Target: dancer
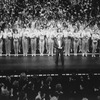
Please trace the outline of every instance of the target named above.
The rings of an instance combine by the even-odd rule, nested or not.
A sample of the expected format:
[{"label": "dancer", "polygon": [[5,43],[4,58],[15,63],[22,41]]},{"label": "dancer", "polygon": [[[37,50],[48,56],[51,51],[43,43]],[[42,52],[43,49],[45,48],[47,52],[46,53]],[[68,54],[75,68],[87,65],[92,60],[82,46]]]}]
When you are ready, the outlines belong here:
[{"label": "dancer", "polygon": [[39,38],[39,42],[40,52],[40,56],[43,56],[44,54],[44,35],[43,31],[44,33],[43,28],[42,28],[38,31],[40,31],[39,34],[40,32]]},{"label": "dancer", "polygon": [[3,32],[0,28],[0,56],[2,56],[2,52],[3,40],[2,41],[3,36]]},{"label": "dancer", "polygon": [[53,28],[49,28],[51,29],[49,30],[47,38],[49,39],[47,39],[48,41],[48,56],[53,56],[53,52],[54,42],[54,31],[53,33],[54,29]]},{"label": "dancer", "polygon": [[73,36],[74,34],[74,56],[77,56],[79,43],[80,35],[80,31],[79,33],[78,29],[75,29]]},{"label": "dancer", "polygon": [[4,37],[3,37],[5,40],[5,44],[6,56],[10,56],[11,50],[11,43],[12,33],[11,29],[7,26],[4,30]]},{"label": "dancer", "polygon": [[27,43],[28,36],[28,32],[25,26],[22,30],[22,42],[23,52],[23,56],[27,56],[28,50],[28,43],[27,45],[28,41]]},{"label": "dancer", "polygon": [[86,56],[87,58],[88,47],[89,39],[91,36],[89,29],[90,28],[85,28],[87,29],[83,30],[82,35],[82,56]]},{"label": "dancer", "polygon": [[35,29],[31,29],[30,40],[31,38],[31,50],[32,56],[36,56],[36,50],[37,42],[36,44],[37,40],[37,29],[33,28]]},{"label": "dancer", "polygon": [[92,57],[95,57],[95,55],[98,43],[99,37],[99,35],[96,31],[95,29],[92,35]]},{"label": "dancer", "polygon": [[65,43],[65,56],[70,56],[71,43],[71,39],[72,35],[71,30],[69,28],[65,28],[63,32],[64,33]]},{"label": "dancer", "polygon": [[15,29],[13,33],[13,42],[15,55],[13,56],[18,56],[18,51],[19,43],[18,39],[19,41],[19,35],[17,30]]}]

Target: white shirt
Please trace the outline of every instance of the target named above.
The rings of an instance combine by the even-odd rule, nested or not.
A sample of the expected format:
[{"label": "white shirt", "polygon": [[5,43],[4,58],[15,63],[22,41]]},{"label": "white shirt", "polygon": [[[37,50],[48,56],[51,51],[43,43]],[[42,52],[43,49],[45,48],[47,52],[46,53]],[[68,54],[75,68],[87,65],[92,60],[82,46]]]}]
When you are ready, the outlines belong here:
[{"label": "white shirt", "polygon": [[58,40],[58,46],[61,47],[61,42],[62,41]]}]

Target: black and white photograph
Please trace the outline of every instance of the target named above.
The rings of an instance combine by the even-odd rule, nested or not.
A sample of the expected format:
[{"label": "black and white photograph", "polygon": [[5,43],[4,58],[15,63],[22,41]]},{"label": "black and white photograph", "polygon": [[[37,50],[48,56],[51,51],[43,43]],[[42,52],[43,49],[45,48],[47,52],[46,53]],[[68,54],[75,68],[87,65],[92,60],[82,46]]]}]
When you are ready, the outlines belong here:
[{"label": "black and white photograph", "polygon": [[0,100],[100,100],[100,0],[0,0]]}]

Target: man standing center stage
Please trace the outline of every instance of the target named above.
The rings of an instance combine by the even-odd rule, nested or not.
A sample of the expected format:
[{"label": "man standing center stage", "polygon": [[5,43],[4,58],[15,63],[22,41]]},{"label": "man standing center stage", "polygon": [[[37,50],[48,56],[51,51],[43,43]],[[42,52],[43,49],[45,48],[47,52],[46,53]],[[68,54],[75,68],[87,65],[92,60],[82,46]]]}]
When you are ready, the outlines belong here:
[{"label": "man standing center stage", "polygon": [[58,66],[58,62],[59,54],[60,54],[62,65],[63,67],[64,65],[64,57],[63,53],[65,44],[63,39],[61,35],[62,34],[58,34],[56,39],[54,41],[54,46],[56,49],[56,62],[55,60],[56,66]]}]

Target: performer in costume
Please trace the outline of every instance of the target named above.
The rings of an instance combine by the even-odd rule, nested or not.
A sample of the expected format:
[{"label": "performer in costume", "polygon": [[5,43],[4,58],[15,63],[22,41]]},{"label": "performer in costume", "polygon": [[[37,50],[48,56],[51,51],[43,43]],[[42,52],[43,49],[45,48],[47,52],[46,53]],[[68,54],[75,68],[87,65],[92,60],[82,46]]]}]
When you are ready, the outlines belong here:
[{"label": "performer in costume", "polygon": [[74,39],[73,38],[74,28],[71,22],[69,22],[69,19],[67,23],[68,23],[68,33],[72,34],[71,35],[70,41],[71,39],[70,46],[70,52],[73,52],[74,50]]},{"label": "performer in costume", "polygon": [[65,30],[64,31],[65,43],[65,56],[70,56],[71,46],[71,41],[73,32],[71,28],[69,27]]},{"label": "performer in costume", "polygon": [[38,33],[37,29],[33,28],[35,29],[31,29],[30,40],[31,38],[31,50],[32,56],[36,56],[36,50],[37,42],[36,44],[38,35],[37,31]]},{"label": "performer in costume", "polygon": [[25,27],[22,29],[22,42],[23,52],[23,56],[27,56],[28,50],[27,37],[28,39],[28,33]]},{"label": "performer in costume", "polygon": [[32,56],[36,56],[37,44],[38,33],[37,26],[36,27],[37,20],[35,19],[34,21],[32,18],[31,26],[30,37],[29,35],[31,44],[31,50]]},{"label": "performer in costume", "polygon": [[80,34],[79,45],[79,52],[82,52],[82,36],[83,28],[84,28],[83,24],[82,24],[79,29]]},{"label": "performer in costume", "polygon": [[99,37],[98,44],[99,54],[99,58],[100,56],[100,27],[98,27],[98,33]]},{"label": "performer in costume", "polygon": [[46,33],[47,35],[46,31],[47,33],[46,28],[44,28],[44,33],[43,31],[44,35],[44,52],[48,53],[47,52],[47,48],[48,50],[47,45],[47,37]]},{"label": "performer in costume", "polygon": [[11,31],[8,27],[4,29],[4,34],[3,38],[5,39],[5,44],[6,56],[8,56],[6,55],[10,56],[11,50],[11,44],[12,32]]},{"label": "performer in costume", "polygon": [[18,51],[19,43],[18,39],[19,41],[19,35],[17,30],[15,29],[13,33],[13,42],[14,48],[15,56],[18,56]]},{"label": "performer in costume", "polygon": [[[5,28],[4,31],[3,36],[5,48],[5,54],[6,52],[6,44],[7,32],[7,28]],[[6,55],[7,57],[7,54]]]},{"label": "performer in costume", "polygon": [[46,26],[45,29],[45,47],[47,55],[49,51],[48,42],[48,37],[49,31],[49,27]]},{"label": "performer in costume", "polygon": [[99,58],[100,56],[100,29],[99,31]]},{"label": "performer in costume", "polygon": [[92,57],[95,57],[95,53],[97,48],[99,37],[99,35],[96,31],[95,29],[94,32],[92,35]]},{"label": "performer in costume", "polygon": [[77,56],[78,49],[80,36],[80,31],[79,33],[78,29],[75,29],[74,34],[73,32],[74,44],[74,56]]},{"label": "performer in costume", "polygon": [[48,56],[53,56],[53,52],[54,42],[54,29],[52,28],[50,28],[48,32],[48,37],[47,35],[48,41]]},{"label": "performer in costume", "polygon": [[3,36],[3,32],[0,28],[0,56],[2,56],[2,52],[3,40],[2,41]]},{"label": "performer in costume", "polygon": [[88,46],[89,39],[91,36],[90,32],[88,28],[87,27],[84,31],[83,29],[82,36],[82,56],[86,56],[87,57],[88,48],[89,44]]},{"label": "performer in costume", "polygon": [[57,30],[58,32],[57,38],[54,39],[54,46],[56,49],[56,61],[55,62],[57,67],[58,65],[58,63],[59,53],[61,57],[62,66],[64,66],[64,57],[63,53],[65,45],[64,40],[62,37],[61,32],[61,30],[59,29]]},{"label": "performer in costume", "polygon": [[28,24],[27,24],[25,33],[27,37],[27,54],[28,54],[30,46],[30,37],[29,39],[31,31],[31,26]]},{"label": "performer in costume", "polygon": [[[55,22],[55,27],[54,25],[52,32],[53,30],[54,39],[58,37],[56,37],[58,34],[56,24]],[[56,53],[56,48],[53,48],[54,53]]]},{"label": "performer in costume", "polygon": [[8,45],[8,53],[10,57],[11,50],[12,46],[11,48],[12,44],[11,46],[12,34],[13,33],[11,28],[12,27],[8,28],[8,42],[9,40]]},{"label": "performer in costume", "polygon": [[39,44],[40,52],[40,56],[43,56],[44,50],[44,35],[43,31],[44,33],[43,29],[43,28],[38,31],[40,31],[39,34],[40,34],[39,37]]},{"label": "performer in costume", "polygon": [[21,25],[17,28],[19,36],[18,42],[19,40],[18,49],[20,50],[18,50],[20,54],[21,50],[22,42],[22,36],[21,32],[22,30],[22,26]]}]

